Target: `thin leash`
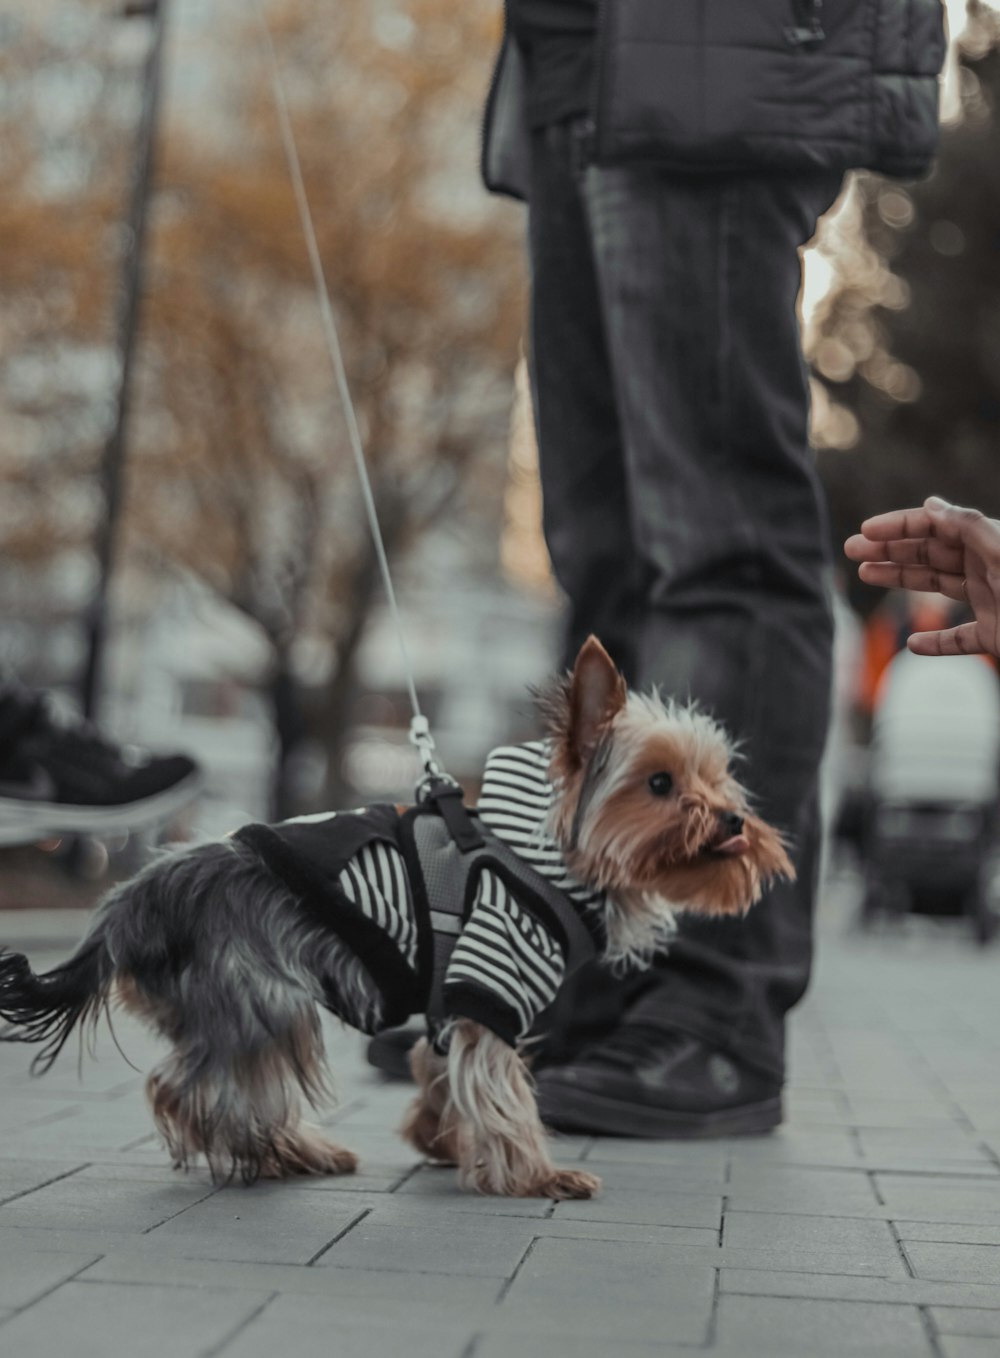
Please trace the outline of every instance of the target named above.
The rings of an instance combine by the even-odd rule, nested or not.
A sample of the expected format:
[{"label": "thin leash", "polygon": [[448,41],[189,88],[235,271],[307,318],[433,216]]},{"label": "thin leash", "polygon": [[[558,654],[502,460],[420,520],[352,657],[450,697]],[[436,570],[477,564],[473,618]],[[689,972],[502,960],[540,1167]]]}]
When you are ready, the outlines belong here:
[{"label": "thin leash", "polygon": [[360,481],[363,501],[390,612],[397,637],[412,714],[409,737],[418,750],[424,775],[417,785],[417,796],[420,801],[440,783],[457,787],[455,780],[446,774],[438,759],[428,720],[421,709],[405,633],[388,562],[355,408],[351,394],[329,289],[324,270],[277,54],[261,0],[253,1],[268,61],[273,95],[281,137],[309,259],[321,315],[323,330],[347,425],[349,441]]}]

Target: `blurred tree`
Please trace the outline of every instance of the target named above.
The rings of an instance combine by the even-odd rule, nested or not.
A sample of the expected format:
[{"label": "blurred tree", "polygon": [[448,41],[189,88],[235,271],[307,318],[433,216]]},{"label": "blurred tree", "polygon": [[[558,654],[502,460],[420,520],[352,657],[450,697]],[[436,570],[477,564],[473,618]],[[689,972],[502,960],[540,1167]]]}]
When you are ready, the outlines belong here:
[{"label": "blurred tree", "polygon": [[[821,308],[813,329],[810,357],[823,389],[818,392],[816,428],[821,470],[829,494],[835,537],[841,540],[872,512],[915,503],[934,492],[1000,512],[997,460],[1000,443],[1000,20],[994,10],[971,4],[970,23],[959,44],[961,117],[944,127],[938,159],[929,179],[906,186],[868,176],[857,177],[853,206],[862,230],[837,261],[838,284]],[[855,601],[867,611],[881,595],[852,581]]]},{"label": "blurred tree", "polygon": [[[193,572],[262,628],[273,656],[269,685],[284,770],[299,738],[308,733],[332,753],[341,743],[356,651],[378,590],[375,562],[326,350],[257,31],[236,16],[213,50],[177,50],[176,74],[210,72],[204,90],[182,101],[167,84],[169,119],[157,177],[127,475],[126,560],[159,568],[166,562]],[[480,104],[495,36],[493,5],[413,0],[382,6],[351,0],[332,9],[320,0],[288,0],[269,11],[389,553],[403,554],[449,509],[470,514],[498,497],[523,295],[514,216],[500,215],[478,190],[475,165]],[[108,343],[116,200],[96,174],[58,211],[32,188],[29,159],[19,188],[0,210],[0,251],[17,265],[2,283],[3,300],[21,305],[62,292],[63,308],[33,321],[39,334]],[[79,478],[93,462],[97,439],[68,438],[65,426],[56,435],[63,478]],[[33,514],[19,514],[22,550],[44,550],[52,487]],[[42,475],[31,458],[0,457],[3,480]],[[289,811],[289,786],[279,773],[274,809]],[[0,543],[6,551],[15,529],[0,520]],[[336,798],[336,758],[326,796]]]}]

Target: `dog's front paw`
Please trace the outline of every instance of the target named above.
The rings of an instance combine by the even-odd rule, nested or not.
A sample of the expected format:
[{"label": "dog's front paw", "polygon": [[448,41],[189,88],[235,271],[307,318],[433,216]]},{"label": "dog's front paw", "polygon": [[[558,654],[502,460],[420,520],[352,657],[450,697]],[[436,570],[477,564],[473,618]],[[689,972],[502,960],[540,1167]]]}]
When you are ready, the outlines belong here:
[{"label": "dog's front paw", "polygon": [[335,1145],[330,1145],[325,1156],[325,1163],[320,1171],[330,1174],[352,1174],[356,1172],[359,1166],[359,1157],[351,1151]]},{"label": "dog's front paw", "polygon": [[580,1170],[556,1169],[539,1187],[537,1191],[538,1196],[559,1200],[588,1199],[599,1194],[603,1183],[597,1176]]},{"label": "dog's front paw", "polygon": [[278,1179],[301,1175],[318,1174],[329,1175],[352,1174],[358,1169],[359,1158],[351,1151],[325,1139],[318,1129],[303,1124],[291,1132],[280,1132],[274,1139],[269,1153],[260,1165],[260,1177]]}]

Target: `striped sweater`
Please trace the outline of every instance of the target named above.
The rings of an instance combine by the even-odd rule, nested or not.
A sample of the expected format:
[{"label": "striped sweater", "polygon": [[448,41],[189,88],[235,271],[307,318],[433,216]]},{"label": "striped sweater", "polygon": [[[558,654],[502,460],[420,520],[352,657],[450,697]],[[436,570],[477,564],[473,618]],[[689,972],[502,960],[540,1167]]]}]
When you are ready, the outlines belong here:
[{"label": "striped sweater", "polygon": [[[568,943],[550,917],[488,862],[474,874],[468,899],[459,913],[446,914],[428,882],[415,889],[414,859],[401,828],[407,820],[394,808],[381,805],[357,811],[296,818],[273,827],[252,826],[237,832],[301,898],[306,893],[315,904],[318,884],[324,886],[328,925],[354,946],[383,992],[382,1027],[399,1022],[427,1003],[434,979],[444,1000],[436,1021],[470,1016],[484,1022],[511,1043],[523,1038],[554,997],[566,974]],[[547,828],[554,792],[548,777],[550,751],[545,741],[496,748],[487,758],[478,809],[481,824],[565,899],[597,931],[605,897],[573,878]],[[451,934],[443,977],[432,978],[435,950],[427,941],[434,932]],[[363,1028],[363,1019],[331,1004],[347,1020]]]}]

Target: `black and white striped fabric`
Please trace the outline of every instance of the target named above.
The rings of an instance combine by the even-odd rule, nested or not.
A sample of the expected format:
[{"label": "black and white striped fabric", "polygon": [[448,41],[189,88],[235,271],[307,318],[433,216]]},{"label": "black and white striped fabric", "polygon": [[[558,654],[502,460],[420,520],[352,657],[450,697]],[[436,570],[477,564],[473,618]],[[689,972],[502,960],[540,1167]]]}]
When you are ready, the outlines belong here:
[{"label": "black and white striped fabric", "polygon": [[[431,983],[421,975],[417,909],[430,910],[430,924],[436,928],[433,899],[418,906],[398,833],[400,816],[394,807],[382,805],[354,811],[297,817],[272,827],[247,827],[236,833],[256,847],[270,867],[301,895],[304,886],[331,904],[331,925],[336,929],[336,894],[328,891],[333,882],[359,913],[392,943],[418,986]],[[475,1017],[514,1042],[527,1034],[539,1013],[552,1002],[566,972],[563,944],[527,902],[519,901],[488,861],[480,867],[471,908],[448,958],[442,989],[446,1016]],[[483,825],[585,913],[604,905],[604,894],[589,889],[572,877],[547,826],[554,793],[548,777],[550,749],[540,741],[493,750],[486,763],[478,809]],[[457,916],[446,915],[458,927]]]},{"label": "black and white striped fabric", "polygon": [[[412,891],[403,855],[394,844],[374,837],[350,859],[336,877],[337,883],[349,900],[390,938],[409,965],[416,971],[418,932]],[[325,843],[331,846],[329,852],[336,857],[337,831],[350,821],[365,821],[369,816],[368,808],[353,811],[328,812],[292,817],[271,828],[287,838],[290,832],[310,832],[314,826],[317,834],[310,845],[318,863],[322,863]],[[301,837],[297,840],[297,853],[302,854],[304,843]]]},{"label": "black and white striped fabric", "polygon": [[583,885],[569,872],[561,851],[547,828],[555,790],[549,778],[551,747],[548,741],[535,741],[513,746],[501,746],[492,751],[486,761],[478,809],[485,824],[539,874],[548,879],[584,910],[603,909],[607,894]]},{"label": "black and white striped fabric", "polygon": [[513,1027],[518,1039],[526,1035],[538,1014],[552,1002],[565,974],[565,959],[560,945],[533,915],[522,909],[497,875],[487,870],[481,873],[475,903],[452,953],[445,976],[444,991],[446,1007],[450,987],[465,984],[489,993],[514,1019]]},{"label": "black and white striped fabric", "polygon": [[[538,1014],[552,1002],[565,974],[565,958],[560,944],[534,915],[522,908],[498,876],[485,870],[481,875],[474,907],[452,954],[445,980],[446,1000],[450,986],[465,983],[487,991],[516,1016],[518,1037],[525,1036]],[[485,825],[517,852],[518,856],[586,910],[603,906],[604,894],[587,888],[569,873],[561,853],[547,827],[554,792],[548,776],[550,749],[545,741],[496,748],[487,759],[478,809]]]},{"label": "black and white striped fabric", "polygon": [[417,967],[417,931],[412,894],[402,854],[388,843],[376,842],[361,849],[340,874],[338,881],[342,890],[357,907],[385,931],[411,966]]}]

